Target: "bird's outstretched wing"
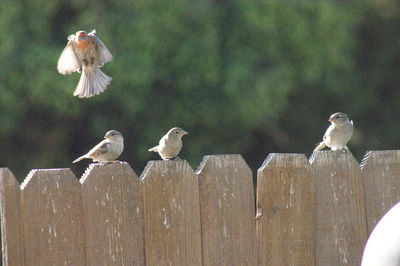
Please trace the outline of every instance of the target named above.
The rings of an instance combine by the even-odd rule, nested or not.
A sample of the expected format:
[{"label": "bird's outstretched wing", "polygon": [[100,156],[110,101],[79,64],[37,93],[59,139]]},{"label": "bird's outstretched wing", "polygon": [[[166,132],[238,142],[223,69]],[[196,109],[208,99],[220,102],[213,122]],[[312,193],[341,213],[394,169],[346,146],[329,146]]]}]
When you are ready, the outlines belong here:
[{"label": "bird's outstretched wing", "polygon": [[81,68],[81,63],[76,53],[75,52],[73,45],[73,40],[69,40],[69,41],[60,56],[58,60],[57,67],[58,72],[63,75],[67,74],[71,74],[73,72],[79,72]]},{"label": "bird's outstretched wing", "polygon": [[97,45],[97,55],[98,67],[101,67],[106,63],[112,60],[113,58],[112,54],[111,53],[101,40],[96,36],[96,30],[94,30],[87,35],[94,37],[96,41]]}]

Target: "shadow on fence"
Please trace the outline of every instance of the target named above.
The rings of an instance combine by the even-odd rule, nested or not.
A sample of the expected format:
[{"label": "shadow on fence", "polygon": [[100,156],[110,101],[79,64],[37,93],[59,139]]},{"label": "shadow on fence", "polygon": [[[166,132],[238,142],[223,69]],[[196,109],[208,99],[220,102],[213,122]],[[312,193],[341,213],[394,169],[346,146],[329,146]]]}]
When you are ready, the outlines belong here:
[{"label": "shadow on fence", "polygon": [[150,161],[140,177],[136,175],[127,163],[109,164],[91,164],[79,181],[70,169],[32,170],[20,186],[8,168],[0,168],[0,196],[3,260],[3,265],[276,265],[359,265],[367,235],[387,210],[400,201],[400,151],[373,151],[368,153],[360,166],[349,152],[323,151],[313,155],[310,163],[303,154],[270,154],[258,171],[255,194],[251,170],[240,155],[224,155],[206,156],[196,173],[185,160],[173,161]]}]

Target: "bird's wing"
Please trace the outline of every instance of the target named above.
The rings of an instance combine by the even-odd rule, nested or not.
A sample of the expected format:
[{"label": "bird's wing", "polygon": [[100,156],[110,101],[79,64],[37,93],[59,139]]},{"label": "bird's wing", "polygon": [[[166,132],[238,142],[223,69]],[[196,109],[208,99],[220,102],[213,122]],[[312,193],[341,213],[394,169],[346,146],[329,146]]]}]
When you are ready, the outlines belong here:
[{"label": "bird's wing", "polygon": [[319,151],[326,147],[326,145],[324,141],[320,142],[314,150],[315,151]]},{"label": "bird's wing", "polygon": [[101,40],[96,36],[96,31],[94,30],[87,35],[94,37],[97,44],[97,50],[98,66],[101,67],[106,63],[112,60],[113,58],[112,54],[111,53]]},{"label": "bird's wing", "polygon": [[147,151],[158,152],[158,146],[156,146],[152,148]]},{"label": "bird's wing", "polygon": [[71,35],[69,38],[70,39],[66,46],[60,56],[58,60],[57,67],[58,72],[63,75],[72,73],[73,72],[79,72],[81,67],[81,63],[76,53],[75,52],[73,45],[73,41],[71,38],[70,40]]},{"label": "bird's wing", "polygon": [[330,140],[331,134],[334,128],[333,125],[330,125],[326,131],[323,137],[323,139],[317,146],[314,150],[314,151],[318,151],[321,150],[326,147],[326,146],[327,141],[329,144]]},{"label": "bird's wing", "polygon": [[324,142],[326,140],[328,140],[328,142],[331,141],[329,140],[332,134],[332,133],[334,130],[335,129],[333,125],[330,125],[326,131],[323,137]]},{"label": "bird's wing", "polygon": [[106,140],[104,140],[97,145],[91,150],[88,152],[88,156],[91,156],[89,157],[94,158],[100,155],[108,152],[109,150],[110,143]]}]

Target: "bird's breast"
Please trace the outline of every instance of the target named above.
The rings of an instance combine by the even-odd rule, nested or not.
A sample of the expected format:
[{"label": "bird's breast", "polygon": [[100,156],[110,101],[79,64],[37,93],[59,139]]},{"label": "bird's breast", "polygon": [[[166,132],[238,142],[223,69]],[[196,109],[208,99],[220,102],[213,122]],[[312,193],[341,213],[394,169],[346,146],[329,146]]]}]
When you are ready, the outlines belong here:
[{"label": "bird's breast", "polygon": [[86,49],[90,47],[92,45],[93,41],[94,40],[89,39],[87,40],[80,40],[80,41],[75,43],[75,48],[78,49]]}]

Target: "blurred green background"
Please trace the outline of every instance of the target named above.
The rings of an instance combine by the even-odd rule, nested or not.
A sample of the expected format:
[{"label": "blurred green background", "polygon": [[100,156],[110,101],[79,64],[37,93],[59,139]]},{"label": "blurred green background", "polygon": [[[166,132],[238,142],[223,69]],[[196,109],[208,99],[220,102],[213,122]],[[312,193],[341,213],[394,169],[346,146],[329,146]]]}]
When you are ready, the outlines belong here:
[{"label": "blurred green background", "polygon": [[[348,146],[359,162],[367,150],[399,149],[400,137],[399,111],[400,107],[399,71],[400,63],[400,5],[395,1],[259,1],[238,0],[148,1],[72,1],[50,0],[20,1],[2,0],[0,11],[0,166],[9,167],[20,180],[33,168],[48,168],[71,167],[78,177],[88,165],[89,159],[72,166],[72,160],[86,152],[102,139],[107,130],[118,129],[125,136],[125,150],[120,159],[129,162],[139,176],[147,161],[159,158],[157,154],[148,152],[171,127],[179,126],[191,133],[183,138],[184,147],[180,155],[196,169],[205,154],[241,153],[253,170],[257,169],[270,152],[304,153],[309,156],[329,125],[328,118],[333,112],[344,111],[355,122],[356,132]],[[81,76],[77,73],[65,76],[58,74],[56,68],[58,58],[67,41],[67,36],[79,30],[90,31],[96,29],[98,35],[114,55],[114,60],[101,69],[115,80],[104,93],[89,99],[81,99],[71,96]]]}]

